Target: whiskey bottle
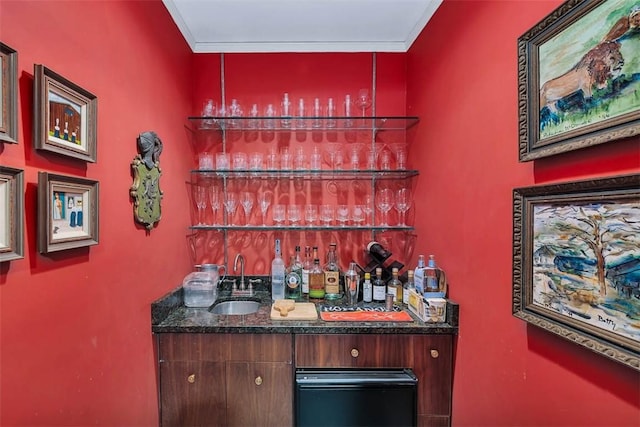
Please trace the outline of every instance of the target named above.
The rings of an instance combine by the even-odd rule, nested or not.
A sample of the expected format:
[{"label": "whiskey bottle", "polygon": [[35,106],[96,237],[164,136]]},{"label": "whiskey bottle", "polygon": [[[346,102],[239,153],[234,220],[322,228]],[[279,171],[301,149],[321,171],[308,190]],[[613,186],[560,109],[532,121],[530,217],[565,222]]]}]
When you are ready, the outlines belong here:
[{"label": "whiskey bottle", "polygon": [[403,288],[402,283],[398,277],[398,269],[393,267],[392,272],[392,277],[387,284],[387,294],[393,295],[394,301],[394,305],[398,306],[402,306]]},{"label": "whiskey bottle", "polygon": [[312,299],[323,299],[325,295],[324,272],[320,266],[320,260],[315,257],[313,265],[309,273],[309,297]]},{"label": "whiskey bottle", "polygon": [[340,271],[337,260],[336,245],[334,242],[329,245],[329,250],[327,256],[327,262],[323,269],[324,273],[325,295],[325,299],[330,300],[338,299],[341,297],[340,292]]}]

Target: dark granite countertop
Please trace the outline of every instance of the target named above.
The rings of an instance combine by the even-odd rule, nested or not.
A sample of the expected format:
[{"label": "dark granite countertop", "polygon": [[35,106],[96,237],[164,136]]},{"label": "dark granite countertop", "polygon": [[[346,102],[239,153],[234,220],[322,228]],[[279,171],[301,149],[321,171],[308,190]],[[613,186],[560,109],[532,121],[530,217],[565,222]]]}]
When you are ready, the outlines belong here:
[{"label": "dark granite countertop", "polygon": [[[208,308],[191,308],[183,306],[182,287],[177,288],[151,304],[152,333],[269,333],[324,334],[458,334],[459,305],[449,300],[447,304],[446,323],[424,323],[407,309],[405,309],[413,318],[413,322],[326,322],[320,319],[310,321],[272,320],[270,316],[272,299],[268,290],[259,288],[253,296],[261,301],[260,309],[255,313],[244,315],[219,315],[211,313]],[[243,297],[232,297],[229,289],[219,291],[218,300],[243,299]],[[344,304],[341,300],[334,302],[323,301],[316,303],[316,310],[323,304]]]}]

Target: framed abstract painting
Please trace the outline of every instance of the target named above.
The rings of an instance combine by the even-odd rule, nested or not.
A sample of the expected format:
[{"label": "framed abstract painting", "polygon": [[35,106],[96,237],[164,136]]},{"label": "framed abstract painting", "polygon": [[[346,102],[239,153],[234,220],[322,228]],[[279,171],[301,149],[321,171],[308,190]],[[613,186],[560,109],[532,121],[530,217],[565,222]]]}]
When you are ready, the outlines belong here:
[{"label": "framed abstract painting", "polygon": [[513,314],[517,317],[640,371],[640,174],[636,174],[584,181],[519,188],[513,191]]},{"label": "framed abstract painting", "polygon": [[523,35],[518,40],[519,161],[527,161],[640,134],[640,22],[640,3],[636,0],[568,0]]}]

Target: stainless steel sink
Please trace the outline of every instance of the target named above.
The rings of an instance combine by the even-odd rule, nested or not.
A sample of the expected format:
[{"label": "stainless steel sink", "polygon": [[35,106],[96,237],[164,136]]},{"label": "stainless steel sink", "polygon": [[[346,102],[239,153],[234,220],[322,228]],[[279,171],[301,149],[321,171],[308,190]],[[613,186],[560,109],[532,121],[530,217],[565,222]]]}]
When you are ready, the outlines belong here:
[{"label": "stainless steel sink", "polygon": [[210,310],[213,314],[228,315],[242,315],[249,314],[257,312],[260,306],[260,302],[253,300],[231,300],[227,301],[223,301],[215,304]]}]

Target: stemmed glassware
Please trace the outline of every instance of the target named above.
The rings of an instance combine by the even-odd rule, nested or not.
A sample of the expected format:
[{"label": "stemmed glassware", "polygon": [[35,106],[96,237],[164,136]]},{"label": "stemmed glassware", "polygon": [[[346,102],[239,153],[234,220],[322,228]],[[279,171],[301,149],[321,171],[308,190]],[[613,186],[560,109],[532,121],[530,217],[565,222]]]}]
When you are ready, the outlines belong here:
[{"label": "stemmed glassware", "polygon": [[193,195],[196,203],[197,211],[197,225],[203,225],[204,223],[202,219],[203,218],[203,214],[207,204],[206,193],[206,188],[202,186],[198,185],[193,185]]},{"label": "stemmed glassware", "polygon": [[411,196],[409,188],[402,188],[397,191],[395,202],[395,208],[399,214],[399,219],[398,226],[406,226],[406,212],[410,209],[411,203]]},{"label": "stemmed glassware", "polygon": [[373,206],[373,202],[372,197],[371,195],[367,194],[363,202],[362,208],[364,212],[365,216],[365,224],[367,225],[371,225],[372,223]]},{"label": "stemmed glassware", "polygon": [[368,89],[360,89],[358,96],[356,100],[356,105],[362,109],[362,115],[364,118],[366,114],[366,110],[372,105],[372,101],[369,95],[369,93]]},{"label": "stemmed glassware", "polygon": [[246,192],[246,191],[241,193],[240,198],[240,203],[242,207],[245,214],[245,225],[249,224],[250,215],[254,204],[253,195],[251,192]]},{"label": "stemmed glassware", "polygon": [[237,208],[238,202],[236,193],[229,192],[226,196],[224,203],[225,208],[228,218],[228,223],[230,226],[233,222],[232,220]]},{"label": "stemmed glassware", "polygon": [[394,205],[394,196],[392,190],[387,188],[377,190],[375,196],[375,200],[376,206],[381,213],[380,226],[388,226],[388,213]]},{"label": "stemmed glassware", "polygon": [[257,197],[257,201],[261,211],[262,215],[262,225],[266,227],[266,217],[268,209],[271,204],[273,195],[270,191],[263,191],[258,193]]},{"label": "stemmed glassware", "polygon": [[212,224],[215,225],[217,217],[217,211],[220,207],[220,194],[217,187],[214,185],[209,186],[209,202],[213,212]]}]

